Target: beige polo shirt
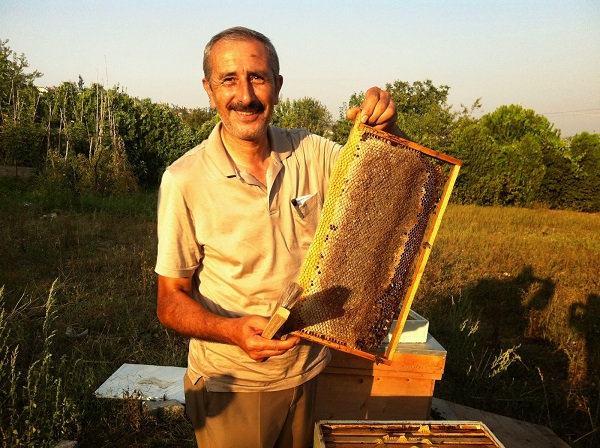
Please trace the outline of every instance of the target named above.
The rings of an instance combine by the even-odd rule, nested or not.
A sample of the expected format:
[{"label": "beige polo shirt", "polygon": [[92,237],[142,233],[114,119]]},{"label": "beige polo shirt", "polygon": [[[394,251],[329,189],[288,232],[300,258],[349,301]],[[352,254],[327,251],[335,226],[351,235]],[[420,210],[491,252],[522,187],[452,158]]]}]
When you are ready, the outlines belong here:
[{"label": "beige polo shirt", "polygon": [[[221,141],[219,123],[206,141],[188,152],[170,166],[164,173],[160,189],[158,209],[158,253],[155,271],[160,275],[177,278],[193,276],[194,296],[207,310],[223,316],[234,317],[253,314],[269,317],[273,312],[278,299],[288,283],[296,280],[303,260],[318,223],[332,168],[342,146],[302,130],[287,130],[269,127],[269,140],[272,149],[266,189],[248,173],[236,171]],[[189,346],[188,373],[194,383],[200,376],[205,378],[207,389],[215,391],[258,391],[279,390],[297,386],[317,375],[325,366],[329,358],[328,350],[320,345],[304,341],[281,356],[273,357],[262,363],[254,362],[237,346],[192,339]]]}]

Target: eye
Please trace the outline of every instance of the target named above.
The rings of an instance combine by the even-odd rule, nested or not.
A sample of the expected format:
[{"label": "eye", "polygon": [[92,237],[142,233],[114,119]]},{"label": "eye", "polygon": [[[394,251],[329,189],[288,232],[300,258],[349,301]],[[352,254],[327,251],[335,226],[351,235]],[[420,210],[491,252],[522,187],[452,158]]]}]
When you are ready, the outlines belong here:
[{"label": "eye", "polygon": [[249,78],[251,83],[257,85],[263,84],[265,83],[265,79],[261,76],[257,75],[250,75],[250,77]]},{"label": "eye", "polygon": [[231,77],[226,77],[221,80],[222,85],[229,86],[233,85],[237,82],[236,81],[235,77],[229,76]]}]

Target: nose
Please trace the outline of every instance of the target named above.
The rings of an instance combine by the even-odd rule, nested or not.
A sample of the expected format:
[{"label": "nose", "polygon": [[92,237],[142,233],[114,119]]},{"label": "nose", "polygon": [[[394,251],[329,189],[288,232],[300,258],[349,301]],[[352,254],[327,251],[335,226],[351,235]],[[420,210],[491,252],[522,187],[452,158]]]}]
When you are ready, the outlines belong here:
[{"label": "nose", "polygon": [[252,83],[249,79],[245,78],[238,83],[238,91],[237,93],[238,101],[245,105],[252,103],[256,98],[255,92],[254,91],[254,87]]}]

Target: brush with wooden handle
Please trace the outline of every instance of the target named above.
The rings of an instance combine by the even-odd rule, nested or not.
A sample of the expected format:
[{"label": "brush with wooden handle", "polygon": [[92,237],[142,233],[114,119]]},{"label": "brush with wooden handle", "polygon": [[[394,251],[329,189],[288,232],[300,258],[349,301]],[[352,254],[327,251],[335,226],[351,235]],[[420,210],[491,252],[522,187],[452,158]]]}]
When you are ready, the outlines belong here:
[{"label": "brush with wooden handle", "polygon": [[292,307],[297,303],[303,292],[303,288],[293,281],[287,286],[279,300],[277,307],[274,313],[271,317],[267,325],[263,331],[262,336],[267,339],[272,339],[277,332],[281,328],[288,318]]}]

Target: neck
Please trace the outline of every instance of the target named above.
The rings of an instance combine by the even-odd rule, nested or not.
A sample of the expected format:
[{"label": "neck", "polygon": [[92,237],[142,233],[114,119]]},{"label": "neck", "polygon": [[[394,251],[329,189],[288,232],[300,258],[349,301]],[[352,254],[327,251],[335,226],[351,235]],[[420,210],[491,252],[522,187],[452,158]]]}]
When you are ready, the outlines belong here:
[{"label": "neck", "polygon": [[266,185],[266,173],[269,165],[270,153],[270,147],[267,134],[266,132],[260,139],[254,140],[243,140],[235,138],[221,128],[221,138],[227,152],[238,169],[249,172],[264,185]]},{"label": "neck", "polygon": [[231,157],[238,163],[238,161],[244,166],[251,164],[263,162],[270,157],[270,147],[267,134],[266,132],[259,138],[255,140],[243,140],[234,137],[230,134],[222,127],[221,130],[221,138],[224,145]]}]

